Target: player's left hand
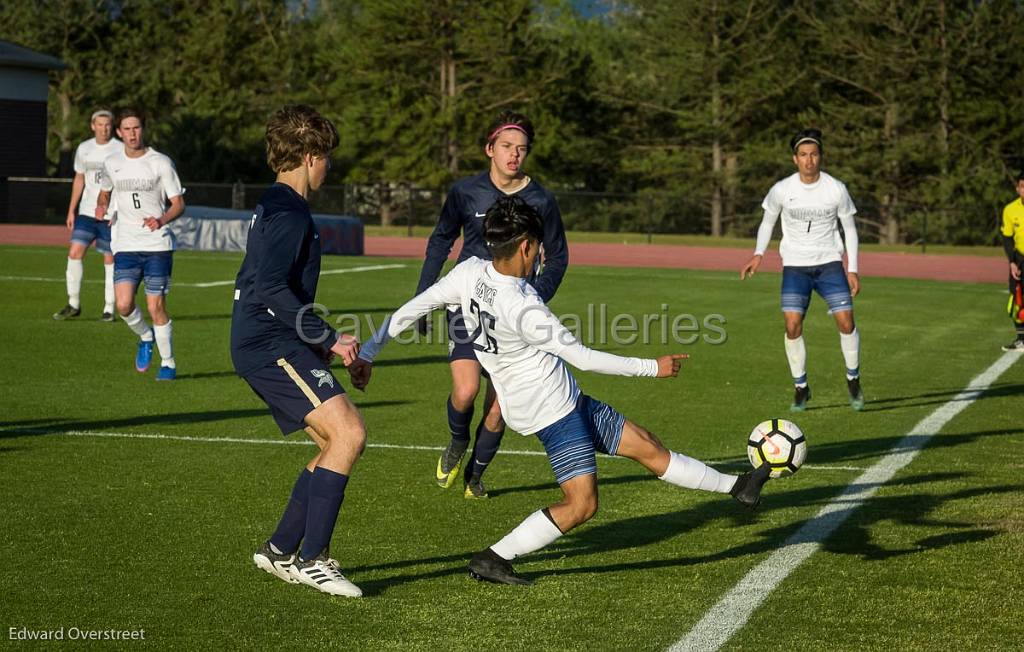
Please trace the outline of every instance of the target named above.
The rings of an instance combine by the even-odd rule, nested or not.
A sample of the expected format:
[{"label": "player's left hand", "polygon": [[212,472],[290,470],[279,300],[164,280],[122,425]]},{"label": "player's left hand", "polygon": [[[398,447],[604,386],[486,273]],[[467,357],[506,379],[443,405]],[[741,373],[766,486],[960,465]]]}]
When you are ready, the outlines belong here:
[{"label": "player's left hand", "polygon": [[658,378],[677,377],[679,372],[682,360],[689,359],[689,354],[668,354],[670,355],[661,356],[656,359],[658,364]]},{"label": "player's left hand", "polygon": [[860,290],[859,277],[857,273],[853,272],[847,272],[847,278],[851,293],[851,297],[856,297]]},{"label": "player's left hand", "polygon": [[359,342],[352,334],[341,333],[335,343],[329,350],[341,357],[343,364],[347,367],[355,361],[359,351]]},{"label": "player's left hand", "polygon": [[150,229],[150,231],[154,231],[158,230],[164,226],[160,219],[152,217],[148,217],[143,220],[143,225]]},{"label": "player's left hand", "polygon": [[357,357],[355,361],[348,366],[348,370],[352,384],[357,389],[364,391],[368,384],[372,373],[372,363]]}]

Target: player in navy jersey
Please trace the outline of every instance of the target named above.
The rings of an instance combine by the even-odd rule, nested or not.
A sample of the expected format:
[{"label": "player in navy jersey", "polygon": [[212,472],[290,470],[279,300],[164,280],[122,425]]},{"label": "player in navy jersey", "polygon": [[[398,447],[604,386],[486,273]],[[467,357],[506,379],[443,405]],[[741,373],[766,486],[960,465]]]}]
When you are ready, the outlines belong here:
[{"label": "player in navy jersey", "polygon": [[[484,150],[490,160],[489,171],[458,181],[448,194],[438,222],[429,240],[416,294],[420,294],[436,281],[455,241],[461,232],[463,243],[458,263],[474,256],[488,261],[491,257],[483,236],[483,217],[498,198],[515,195],[539,212],[543,222],[543,269],[538,261],[528,280],[545,302],[550,301],[560,285],[568,263],[568,250],[561,215],[553,195],[522,170],[534,142],[534,127],[524,115],[504,110],[488,128]],[[449,306],[447,312],[452,390],[447,403],[448,420],[451,440],[437,462],[436,477],[438,485],[447,489],[455,483],[469,442],[475,401],[479,391],[482,368],[475,355],[458,306]],[[484,415],[477,428],[473,451],[464,473],[466,498],[485,498],[487,494],[481,477],[498,450],[505,426],[493,386],[488,382],[484,405]],[[426,333],[426,318],[420,322],[421,333]]]},{"label": "player in navy jersey", "polygon": [[312,310],[320,271],[321,243],[305,197],[322,185],[330,166],[328,157],[340,140],[334,125],[309,106],[287,106],[270,117],[266,132],[268,166],[277,173],[276,182],[262,196],[252,218],[244,259],[236,279],[231,334],[231,356],[236,371],[268,406],[283,435],[303,428],[320,448],[299,475],[275,533],[254,553],[254,562],[260,568],[288,582],[305,584],[329,594],[359,597],[362,590],[345,578],[328,549],[351,470],[365,446],[365,428],[361,416],[329,369],[335,353],[348,365],[358,352],[358,342],[352,336],[338,333]]}]

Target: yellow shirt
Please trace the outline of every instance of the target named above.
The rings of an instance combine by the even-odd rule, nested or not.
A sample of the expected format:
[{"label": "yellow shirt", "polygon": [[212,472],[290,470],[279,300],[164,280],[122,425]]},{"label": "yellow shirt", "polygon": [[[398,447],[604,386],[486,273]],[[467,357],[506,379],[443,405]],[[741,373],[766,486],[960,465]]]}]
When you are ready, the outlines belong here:
[{"label": "yellow shirt", "polygon": [[1024,204],[1020,198],[1006,205],[1003,210],[1001,232],[1003,236],[1012,237],[1014,241],[1015,248],[1019,253],[1024,254]]}]

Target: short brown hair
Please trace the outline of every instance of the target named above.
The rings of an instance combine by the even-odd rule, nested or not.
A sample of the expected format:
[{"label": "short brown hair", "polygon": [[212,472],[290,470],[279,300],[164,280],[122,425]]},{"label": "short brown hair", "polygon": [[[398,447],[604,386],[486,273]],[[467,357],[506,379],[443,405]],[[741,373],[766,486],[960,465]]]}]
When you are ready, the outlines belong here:
[{"label": "short brown hair", "polygon": [[312,107],[305,105],[288,105],[273,114],[267,123],[266,132],[266,141],[267,163],[275,173],[285,172],[300,167],[306,154],[318,157],[328,155],[339,143],[339,135],[331,121],[321,115]]},{"label": "short brown hair", "polygon": [[509,110],[503,110],[496,118],[488,128],[486,139],[487,145],[493,145],[496,140],[498,134],[505,129],[510,128],[517,129],[527,136],[527,145],[528,149],[532,149],[534,138],[534,128],[531,121],[524,114]]},{"label": "short brown hair", "polygon": [[124,120],[130,117],[134,117],[138,119],[143,127],[145,127],[145,118],[141,111],[133,107],[123,107],[118,110],[115,119],[115,127],[119,128]]}]

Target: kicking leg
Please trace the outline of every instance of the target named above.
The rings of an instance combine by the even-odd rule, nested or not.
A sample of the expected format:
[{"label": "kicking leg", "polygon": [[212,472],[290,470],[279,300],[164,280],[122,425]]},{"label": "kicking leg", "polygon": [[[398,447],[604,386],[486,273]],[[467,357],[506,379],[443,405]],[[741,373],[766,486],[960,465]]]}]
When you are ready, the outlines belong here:
[{"label": "kicking leg", "polygon": [[700,461],[668,449],[650,432],[627,419],[616,454],[636,461],[666,482],[685,488],[730,494],[745,507],[755,508],[760,500],[760,491],[769,478],[768,464],[739,476],[721,473]]}]

